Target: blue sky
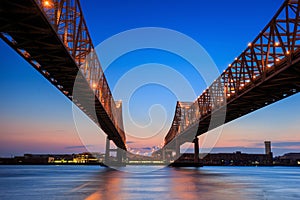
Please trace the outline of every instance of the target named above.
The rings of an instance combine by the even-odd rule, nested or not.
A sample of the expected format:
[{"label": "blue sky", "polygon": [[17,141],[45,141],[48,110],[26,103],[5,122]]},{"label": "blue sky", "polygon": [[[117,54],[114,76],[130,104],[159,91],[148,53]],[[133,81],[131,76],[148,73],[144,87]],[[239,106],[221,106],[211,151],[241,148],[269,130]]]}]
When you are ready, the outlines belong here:
[{"label": "blue sky", "polygon": [[[246,47],[256,36],[270,20],[283,2],[282,0],[245,0],[241,1],[231,0],[225,1],[221,0],[211,1],[197,0],[179,1],[163,0],[143,1],[137,0],[123,1],[119,0],[105,1],[90,0],[81,2],[86,21],[95,46],[110,37],[126,30],[143,27],[159,27],[171,29],[182,33],[194,39],[206,49],[220,71],[224,70]],[[29,65],[2,41],[0,41],[1,61],[0,85],[2,89],[0,111],[0,155],[12,155],[27,153],[45,153],[80,152],[85,150],[84,145],[88,145],[88,150],[103,151],[104,147],[104,135],[84,116],[79,112],[78,116],[82,122],[77,129],[73,119],[72,104]],[[277,154],[293,151],[300,151],[299,123],[300,119],[299,94],[296,95],[225,125],[214,151],[221,151],[232,152],[238,150],[254,152],[262,152],[263,140],[273,140],[273,151]],[[113,89],[120,77],[138,65],[153,63],[160,63],[174,68],[188,79],[198,95],[205,87],[202,80],[193,71],[187,62],[181,58],[171,53],[153,49],[147,49],[126,54],[114,62],[105,72],[110,85]],[[173,93],[166,88],[153,84],[141,88],[135,92],[131,104],[132,116],[141,126],[149,123],[148,109],[153,105],[162,104],[166,110],[166,123],[160,134],[164,135],[173,117],[176,100]],[[159,145],[163,137],[143,141],[133,137],[128,137],[129,146],[133,148],[145,148]],[[97,143],[93,143],[94,139],[92,132],[98,134]],[[160,116],[162,110],[154,110],[152,111]]]}]

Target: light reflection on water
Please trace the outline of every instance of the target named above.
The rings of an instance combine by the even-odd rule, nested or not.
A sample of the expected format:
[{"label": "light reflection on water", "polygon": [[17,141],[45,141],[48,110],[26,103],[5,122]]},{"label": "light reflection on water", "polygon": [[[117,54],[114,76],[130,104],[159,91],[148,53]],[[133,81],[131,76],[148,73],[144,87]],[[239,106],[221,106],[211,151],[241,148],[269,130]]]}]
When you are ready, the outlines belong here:
[{"label": "light reflection on water", "polygon": [[203,199],[207,200],[223,199],[227,200],[250,199],[276,199],[300,200],[300,168],[274,167],[212,167],[176,169],[172,168],[167,168],[161,169],[150,166],[128,166],[125,170],[135,172],[147,168],[147,173],[130,173],[122,171],[107,169],[96,166],[0,166],[0,199],[67,199],[108,200],[119,199],[138,200],[143,199],[147,200],[156,199]]}]

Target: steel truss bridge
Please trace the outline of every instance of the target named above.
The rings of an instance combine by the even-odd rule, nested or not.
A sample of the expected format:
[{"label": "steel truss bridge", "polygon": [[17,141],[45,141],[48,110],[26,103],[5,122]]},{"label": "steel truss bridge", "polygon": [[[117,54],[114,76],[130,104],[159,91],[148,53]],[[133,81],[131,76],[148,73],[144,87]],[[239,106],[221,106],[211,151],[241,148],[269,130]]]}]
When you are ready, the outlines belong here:
[{"label": "steel truss bridge", "polygon": [[[0,0],[0,37],[64,95],[72,101],[103,130],[112,141],[121,149],[126,150],[126,138],[123,130],[122,109],[121,103],[114,101],[108,84],[97,56],[78,0]],[[181,144],[191,141],[198,145],[197,136],[201,135],[214,128],[299,92],[300,88],[300,0],[286,0],[270,22],[248,46],[210,86],[193,103],[177,102],[174,118],[170,129],[165,138],[163,150],[170,148],[178,150]],[[76,91],[72,90],[76,83]]]},{"label": "steel truss bridge", "polygon": [[[299,15],[300,9],[300,0],[286,0],[269,23],[238,57],[234,60],[212,84],[192,103],[182,102],[177,102],[175,113],[171,127],[164,140],[164,150],[173,149],[179,154],[180,149],[180,145],[186,142],[195,142],[198,146],[198,141],[197,136],[201,135],[225,123],[233,120],[295,94],[300,91],[300,19]],[[199,147],[195,147],[195,152],[199,151]]]},{"label": "steel truss bridge", "polygon": [[[78,0],[0,0],[0,37],[12,48],[28,62],[43,76],[53,85],[68,98],[72,101],[92,120],[107,134],[109,140],[111,140],[121,149],[126,150],[126,138],[123,129],[122,111],[121,103],[115,102],[97,56]],[[76,91],[73,91],[74,84],[76,84]]]}]

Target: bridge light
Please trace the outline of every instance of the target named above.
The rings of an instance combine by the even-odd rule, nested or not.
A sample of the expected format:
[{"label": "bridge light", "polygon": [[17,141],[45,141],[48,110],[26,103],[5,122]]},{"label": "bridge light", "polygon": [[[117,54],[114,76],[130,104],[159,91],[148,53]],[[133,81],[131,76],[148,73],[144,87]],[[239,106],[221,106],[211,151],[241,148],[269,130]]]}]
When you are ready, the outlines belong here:
[{"label": "bridge light", "polygon": [[290,53],[290,51],[287,51],[286,54],[289,55]]},{"label": "bridge light", "polygon": [[270,64],[268,64],[267,67],[270,68],[273,66]]},{"label": "bridge light", "polygon": [[248,47],[251,47],[252,45],[252,43],[248,43]]},{"label": "bridge light", "polygon": [[47,8],[50,8],[51,6],[51,4],[49,0],[45,0],[44,2],[43,0],[43,6]]},{"label": "bridge light", "polygon": [[278,58],[277,57],[276,62],[279,62],[281,60]]},{"label": "bridge light", "polygon": [[280,43],[279,42],[275,42],[275,46],[279,46]]},{"label": "bridge light", "polygon": [[255,76],[254,74],[253,79],[256,79],[256,75]]},{"label": "bridge light", "polygon": [[95,89],[97,88],[97,84],[94,83],[92,86],[94,90]]},{"label": "bridge light", "polygon": [[238,60],[237,56],[235,59],[236,60]]},{"label": "bridge light", "polygon": [[228,67],[231,67],[231,64],[229,64]]}]

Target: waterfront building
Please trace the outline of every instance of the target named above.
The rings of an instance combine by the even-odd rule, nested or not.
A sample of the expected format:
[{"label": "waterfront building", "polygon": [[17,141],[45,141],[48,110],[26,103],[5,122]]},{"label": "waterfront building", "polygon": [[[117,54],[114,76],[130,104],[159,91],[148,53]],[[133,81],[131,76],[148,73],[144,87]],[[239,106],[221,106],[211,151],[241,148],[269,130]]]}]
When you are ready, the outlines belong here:
[{"label": "waterfront building", "polygon": [[203,165],[219,165],[246,166],[254,166],[252,165],[268,166],[273,165],[273,154],[271,150],[271,143],[270,141],[266,141],[264,142],[265,146],[265,154],[253,154],[243,153],[239,151],[232,153],[226,153],[208,154],[202,159],[203,163]]},{"label": "waterfront building", "polygon": [[285,154],[283,156],[279,156],[274,158],[274,163],[275,165],[294,166],[300,166],[300,153],[289,153]]}]

